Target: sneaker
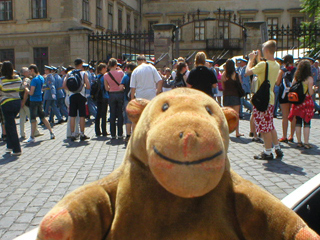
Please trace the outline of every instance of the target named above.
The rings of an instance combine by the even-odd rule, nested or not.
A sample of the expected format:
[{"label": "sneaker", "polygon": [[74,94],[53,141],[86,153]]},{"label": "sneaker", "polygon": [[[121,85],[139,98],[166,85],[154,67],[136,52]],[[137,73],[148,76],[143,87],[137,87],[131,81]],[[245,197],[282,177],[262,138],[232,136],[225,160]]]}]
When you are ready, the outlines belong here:
[{"label": "sneaker", "polygon": [[249,135],[249,137],[254,137],[254,133],[252,132],[250,132]]},{"label": "sneaker", "polygon": [[73,143],[77,138],[75,136],[71,136],[70,139]]},{"label": "sneaker", "polygon": [[80,136],[80,141],[84,141],[89,139],[91,138],[85,135],[81,135],[83,136]]},{"label": "sneaker", "polygon": [[52,131],[52,133],[50,133],[50,139],[55,139],[55,135]]},{"label": "sneaker", "polygon": [[123,139],[125,137],[121,136],[118,136],[117,139]]},{"label": "sneaker", "polygon": [[7,148],[6,151],[6,153],[10,153],[14,150],[13,149]]},{"label": "sneaker", "polygon": [[23,153],[19,152],[14,152],[10,154],[13,156],[19,156]]},{"label": "sneaker", "polygon": [[29,140],[28,138],[27,143],[34,143],[35,141],[35,139],[31,137],[29,137]]},{"label": "sneaker", "polygon": [[43,136],[45,134],[40,132],[36,134],[35,133],[35,137]]},{"label": "sneaker", "polygon": [[274,160],[274,157],[272,153],[270,154],[269,155],[264,152],[263,152],[258,155],[254,156],[254,159],[261,160]]},{"label": "sneaker", "polygon": [[284,155],[282,150],[280,149],[276,149],[275,151],[277,158],[282,158]]}]

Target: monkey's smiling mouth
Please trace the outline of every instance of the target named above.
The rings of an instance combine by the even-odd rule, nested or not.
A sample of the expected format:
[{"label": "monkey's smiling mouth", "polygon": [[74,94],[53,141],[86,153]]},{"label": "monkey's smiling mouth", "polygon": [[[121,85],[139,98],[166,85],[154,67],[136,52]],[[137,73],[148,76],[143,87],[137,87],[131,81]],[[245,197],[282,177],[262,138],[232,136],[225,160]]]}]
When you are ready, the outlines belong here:
[{"label": "monkey's smiling mouth", "polygon": [[210,161],[219,156],[222,154],[223,154],[223,152],[222,150],[213,155],[213,156],[194,161],[187,161],[183,162],[176,160],[170,158],[165,156],[154,146],[153,149],[156,154],[161,158],[171,163],[181,165],[187,165],[187,166],[200,164],[205,162]]}]

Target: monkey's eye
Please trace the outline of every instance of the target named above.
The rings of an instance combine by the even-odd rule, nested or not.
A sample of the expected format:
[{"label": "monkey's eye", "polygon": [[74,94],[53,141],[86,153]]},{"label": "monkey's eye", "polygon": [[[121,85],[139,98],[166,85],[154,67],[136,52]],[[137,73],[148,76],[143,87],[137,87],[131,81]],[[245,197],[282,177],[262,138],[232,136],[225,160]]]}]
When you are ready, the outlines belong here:
[{"label": "monkey's eye", "polygon": [[212,110],[207,106],[206,109],[210,116],[211,115],[212,117],[213,113]]},{"label": "monkey's eye", "polygon": [[162,111],[164,112],[168,110],[169,106],[169,104],[168,103],[164,103],[162,107]]}]

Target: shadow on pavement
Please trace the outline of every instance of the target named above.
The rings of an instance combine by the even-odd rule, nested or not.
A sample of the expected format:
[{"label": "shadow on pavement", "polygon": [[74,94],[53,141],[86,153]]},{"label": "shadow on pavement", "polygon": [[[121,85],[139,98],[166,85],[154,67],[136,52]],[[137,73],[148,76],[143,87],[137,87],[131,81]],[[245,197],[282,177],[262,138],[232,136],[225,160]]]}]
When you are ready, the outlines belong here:
[{"label": "shadow on pavement", "polygon": [[247,144],[253,141],[252,140],[251,138],[239,137],[241,138],[234,137],[230,137],[230,140],[233,142],[243,144]]},{"label": "shadow on pavement", "polygon": [[69,139],[66,139],[62,141],[66,144],[62,144],[67,148],[76,148],[80,146],[86,146],[90,145],[90,141],[81,141],[77,140],[73,142]]},{"label": "shadow on pavement", "polygon": [[125,143],[123,139],[111,139],[105,143],[108,145],[115,146],[124,145]]},{"label": "shadow on pavement", "polygon": [[273,160],[263,164],[263,166],[267,167],[264,170],[276,173],[289,175],[292,174],[304,176],[308,174],[302,171],[304,170],[303,168],[288,164],[280,160]]},{"label": "shadow on pavement", "polygon": [[9,163],[13,162],[19,159],[19,157],[15,156],[11,156],[11,154],[7,153],[3,155],[2,158],[1,160],[0,158],[0,165],[5,165]]}]

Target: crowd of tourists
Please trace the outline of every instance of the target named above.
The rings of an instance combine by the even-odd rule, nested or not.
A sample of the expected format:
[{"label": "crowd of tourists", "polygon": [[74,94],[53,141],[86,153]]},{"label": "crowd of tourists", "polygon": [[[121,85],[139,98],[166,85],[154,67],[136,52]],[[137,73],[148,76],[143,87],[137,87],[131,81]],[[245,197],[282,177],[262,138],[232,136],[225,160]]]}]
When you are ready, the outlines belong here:
[{"label": "crowd of tourists", "polygon": [[[81,59],[75,59],[74,66],[64,67],[44,66],[45,74],[40,76],[39,67],[33,64],[27,67],[23,67],[19,73],[14,69],[12,63],[8,61],[1,63],[0,95],[1,101],[0,121],[2,126],[2,140],[7,141],[7,152],[15,156],[21,155],[20,140],[30,143],[36,142],[36,137],[43,135],[38,129],[39,125],[44,125],[49,131],[50,139],[56,139],[51,123],[61,124],[67,122],[66,137],[73,141],[85,141],[90,139],[85,133],[86,120],[93,116],[95,123],[95,136],[100,137],[106,137],[110,135],[112,139],[123,139],[128,143],[134,127],[127,115],[125,109],[131,99],[140,98],[151,100],[157,95],[175,88],[188,87],[200,90],[214,98],[221,107],[232,107],[243,119],[245,110],[250,114],[250,131],[249,135],[253,141],[264,144],[264,149],[261,154],[254,156],[255,159],[268,160],[274,159],[273,148],[277,158],[283,158],[280,142],[293,143],[295,134],[297,141],[297,147],[308,149],[312,147],[309,142],[311,120],[315,112],[320,113],[320,108],[316,96],[320,82],[320,73],[319,62],[311,58],[295,59],[289,54],[282,59],[275,58],[276,46],[276,41],[268,41],[262,45],[262,51],[254,50],[245,58],[228,59],[221,67],[212,60],[208,59],[204,52],[198,52],[195,57],[194,68],[189,70],[190,64],[183,57],[173,60],[172,68],[157,69],[153,61],[148,61],[144,55],[138,56],[136,62],[128,62],[121,64],[113,57],[107,62],[101,62],[93,67],[86,63]],[[282,113],[282,136],[279,140],[273,123],[273,119]],[[20,119],[20,139],[14,122],[18,114]],[[25,125],[28,120],[31,124],[31,131],[28,139],[25,130]],[[235,133],[238,138],[245,136],[241,131],[241,121]],[[125,124],[126,134],[122,131]],[[302,133],[305,138],[302,144]],[[110,129],[106,127],[110,121]],[[37,118],[41,121],[38,125]]]}]

